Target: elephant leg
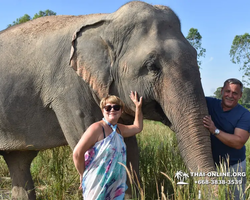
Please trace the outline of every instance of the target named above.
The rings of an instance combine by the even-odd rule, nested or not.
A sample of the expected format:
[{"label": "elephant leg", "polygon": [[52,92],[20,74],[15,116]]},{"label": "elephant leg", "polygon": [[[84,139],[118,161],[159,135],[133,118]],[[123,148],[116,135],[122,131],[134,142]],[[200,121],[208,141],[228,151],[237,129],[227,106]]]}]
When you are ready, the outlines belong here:
[{"label": "elephant leg", "polygon": [[[135,136],[127,138],[124,139],[124,140],[126,144],[127,148],[127,167],[130,171],[130,162],[132,165],[133,172],[135,172],[138,178],[138,180],[140,180],[139,173],[139,150],[137,141]],[[131,183],[130,182],[128,177],[127,179],[127,183],[128,189],[126,190],[126,194],[125,199],[131,199],[132,195]]]},{"label": "elephant leg", "polygon": [[8,166],[10,173],[10,174],[12,181],[12,198],[13,200],[17,199],[28,200],[35,200],[36,196],[35,192],[34,185],[30,171],[30,166],[32,161],[36,156],[38,152],[39,151],[11,151],[9,152],[5,152],[4,151],[3,156]]}]

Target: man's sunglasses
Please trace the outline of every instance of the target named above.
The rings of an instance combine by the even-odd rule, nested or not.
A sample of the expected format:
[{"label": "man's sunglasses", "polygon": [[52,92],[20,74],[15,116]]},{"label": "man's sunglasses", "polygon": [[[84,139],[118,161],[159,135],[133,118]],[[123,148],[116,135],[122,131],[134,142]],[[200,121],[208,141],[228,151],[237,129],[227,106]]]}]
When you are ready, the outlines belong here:
[{"label": "man's sunglasses", "polygon": [[112,107],[115,111],[119,111],[121,108],[121,106],[120,105],[116,105],[110,106],[112,105],[108,105],[103,108],[108,112],[111,111]]}]

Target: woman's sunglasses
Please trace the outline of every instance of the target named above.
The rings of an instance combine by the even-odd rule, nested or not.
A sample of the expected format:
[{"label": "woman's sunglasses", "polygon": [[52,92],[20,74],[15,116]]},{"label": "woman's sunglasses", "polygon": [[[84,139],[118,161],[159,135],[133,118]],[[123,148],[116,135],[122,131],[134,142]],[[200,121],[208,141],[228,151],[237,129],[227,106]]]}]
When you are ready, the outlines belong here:
[{"label": "woman's sunglasses", "polygon": [[120,105],[116,105],[110,106],[112,105],[108,105],[103,108],[108,112],[111,111],[112,107],[115,111],[119,111],[121,108],[121,106]]}]

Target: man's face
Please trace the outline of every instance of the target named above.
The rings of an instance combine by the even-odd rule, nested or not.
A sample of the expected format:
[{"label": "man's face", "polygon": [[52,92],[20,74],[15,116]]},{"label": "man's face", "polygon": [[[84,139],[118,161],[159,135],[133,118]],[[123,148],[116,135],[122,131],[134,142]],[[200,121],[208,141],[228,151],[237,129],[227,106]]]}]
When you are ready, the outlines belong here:
[{"label": "man's face", "polygon": [[237,105],[239,100],[242,96],[242,94],[241,90],[240,85],[236,84],[232,84],[226,83],[225,87],[223,87],[221,91],[222,97],[222,107],[224,111],[225,111],[229,110],[233,108]]}]

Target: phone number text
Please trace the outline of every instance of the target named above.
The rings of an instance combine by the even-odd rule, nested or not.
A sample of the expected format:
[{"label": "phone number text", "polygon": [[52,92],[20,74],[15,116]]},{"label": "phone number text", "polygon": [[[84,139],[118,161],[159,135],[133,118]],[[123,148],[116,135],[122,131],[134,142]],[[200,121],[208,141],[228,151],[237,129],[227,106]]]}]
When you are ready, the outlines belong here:
[{"label": "phone number text", "polygon": [[231,185],[235,184],[237,185],[242,184],[242,180],[198,180],[194,182],[197,184],[204,185],[212,184],[210,185]]}]

